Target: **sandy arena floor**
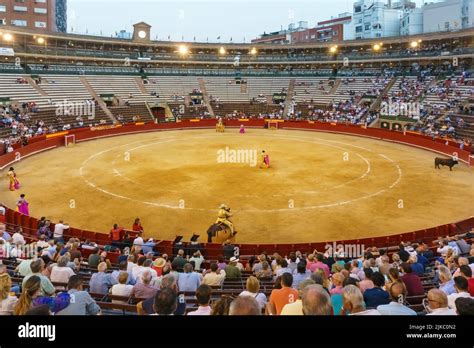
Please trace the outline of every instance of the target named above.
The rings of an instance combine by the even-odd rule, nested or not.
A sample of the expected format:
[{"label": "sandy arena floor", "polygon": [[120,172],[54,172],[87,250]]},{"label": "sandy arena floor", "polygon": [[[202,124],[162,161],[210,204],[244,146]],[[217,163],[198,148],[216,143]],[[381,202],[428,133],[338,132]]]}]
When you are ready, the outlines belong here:
[{"label": "sandy arena floor", "polygon": [[[187,240],[195,232],[205,240],[207,227],[215,221],[219,203],[227,203],[234,213],[233,221],[238,231],[237,243],[288,243],[336,240],[395,234],[430,227],[463,219],[473,214],[474,188],[474,171],[464,165],[456,166],[451,173],[446,166],[441,170],[434,170],[434,153],[397,144],[356,137],[303,131],[270,130],[250,130],[244,135],[238,134],[238,130],[230,129],[224,135],[207,130],[171,131],[122,136],[81,143],[72,148],[62,148],[34,156],[14,165],[22,186],[21,192],[9,192],[5,170],[2,174],[4,182],[0,189],[2,200],[11,207],[21,193],[25,193],[30,203],[30,214],[35,217],[46,216],[54,221],[61,219],[75,227],[95,231],[108,232],[114,222],[130,228],[135,217],[141,217],[146,236],[172,240],[177,234],[183,234]],[[249,155],[264,149],[270,154],[272,168],[267,170],[254,167],[249,163],[219,163],[218,151],[232,150],[250,150]]]}]

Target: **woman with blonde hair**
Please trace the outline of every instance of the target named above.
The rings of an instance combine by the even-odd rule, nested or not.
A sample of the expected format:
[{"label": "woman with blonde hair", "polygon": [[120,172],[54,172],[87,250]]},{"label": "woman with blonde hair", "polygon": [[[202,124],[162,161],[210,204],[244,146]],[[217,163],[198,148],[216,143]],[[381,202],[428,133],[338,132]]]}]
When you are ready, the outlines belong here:
[{"label": "woman with blonde hair", "polygon": [[33,303],[33,300],[39,296],[41,289],[41,278],[37,276],[31,276],[25,283],[20,297],[14,308],[13,313],[15,315],[25,315],[31,307]]},{"label": "woman with blonde hair", "polygon": [[13,309],[18,300],[16,296],[11,296],[10,291],[12,284],[10,276],[6,273],[0,275],[0,315],[10,315],[13,313]]},{"label": "woman with blonde hair", "polygon": [[266,304],[267,304],[267,300],[266,296],[262,293],[259,293],[260,288],[260,284],[258,279],[254,276],[250,276],[247,280],[246,285],[246,290],[240,293],[239,296],[246,296],[253,297],[259,304],[261,308],[265,308]]}]

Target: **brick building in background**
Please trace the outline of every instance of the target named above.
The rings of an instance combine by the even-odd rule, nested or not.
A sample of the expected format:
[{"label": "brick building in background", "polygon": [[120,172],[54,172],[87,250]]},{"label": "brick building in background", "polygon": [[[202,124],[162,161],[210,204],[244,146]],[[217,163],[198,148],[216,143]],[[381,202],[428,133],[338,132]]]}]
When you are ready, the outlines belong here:
[{"label": "brick building in background", "polygon": [[41,31],[60,32],[66,32],[67,28],[67,0],[0,0],[0,25],[9,25]]}]

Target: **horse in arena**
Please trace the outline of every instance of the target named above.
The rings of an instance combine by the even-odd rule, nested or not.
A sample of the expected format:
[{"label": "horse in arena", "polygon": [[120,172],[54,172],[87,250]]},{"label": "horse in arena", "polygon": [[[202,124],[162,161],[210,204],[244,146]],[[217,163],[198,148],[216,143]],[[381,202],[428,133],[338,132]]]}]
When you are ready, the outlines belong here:
[{"label": "horse in arena", "polygon": [[435,169],[440,169],[440,165],[444,166],[448,166],[450,169],[451,172],[453,166],[458,164],[458,161],[454,159],[450,159],[440,158],[436,157],[438,158],[435,158]]},{"label": "horse in arena", "polygon": [[235,235],[237,234],[236,230],[232,235],[230,228],[224,224],[220,223],[216,223],[212,225],[211,225],[207,231],[208,239],[208,243],[222,243],[228,240],[232,243],[235,242]]}]

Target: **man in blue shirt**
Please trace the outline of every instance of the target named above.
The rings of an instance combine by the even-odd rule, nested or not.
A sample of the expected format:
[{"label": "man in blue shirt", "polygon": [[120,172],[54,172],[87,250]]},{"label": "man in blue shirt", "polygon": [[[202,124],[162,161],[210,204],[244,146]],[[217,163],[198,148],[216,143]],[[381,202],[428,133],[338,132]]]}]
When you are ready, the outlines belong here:
[{"label": "man in blue shirt", "polygon": [[136,284],[136,280],[131,271],[127,271],[128,266],[128,262],[127,261],[123,261],[119,263],[119,270],[116,270],[111,273],[112,277],[118,282],[118,277],[122,271],[128,273],[128,278],[125,284],[128,285],[134,285]]},{"label": "man in blue shirt", "polygon": [[419,261],[418,263],[418,257],[414,255],[411,255],[409,259],[409,263],[410,263],[412,268],[412,272],[420,276],[421,276],[424,274],[425,270],[423,264],[422,265]]},{"label": "man in blue shirt", "polygon": [[381,305],[390,303],[390,299],[388,293],[381,288],[385,283],[385,277],[379,272],[374,272],[371,277],[371,279],[374,284],[374,288],[370,289],[366,289],[363,295],[366,306],[366,308],[375,308]]},{"label": "man in blue shirt", "polygon": [[70,296],[70,304],[66,308],[59,312],[55,315],[98,315],[100,312],[100,308],[92,297],[91,297],[87,291],[83,291],[83,278],[78,275],[74,275],[69,279],[68,286],[68,292]]},{"label": "man in blue shirt", "polygon": [[98,266],[98,273],[93,274],[90,280],[90,293],[105,294],[109,293],[109,288],[114,285],[118,283],[116,279],[109,273],[104,273],[107,269],[107,265],[105,262],[101,262]]},{"label": "man in blue shirt", "polygon": [[184,265],[184,273],[180,273],[178,279],[178,288],[180,292],[188,291],[191,292],[195,292],[201,283],[201,278],[199,273],[193,272],[193,266],[189,263],[188,263]]}]

